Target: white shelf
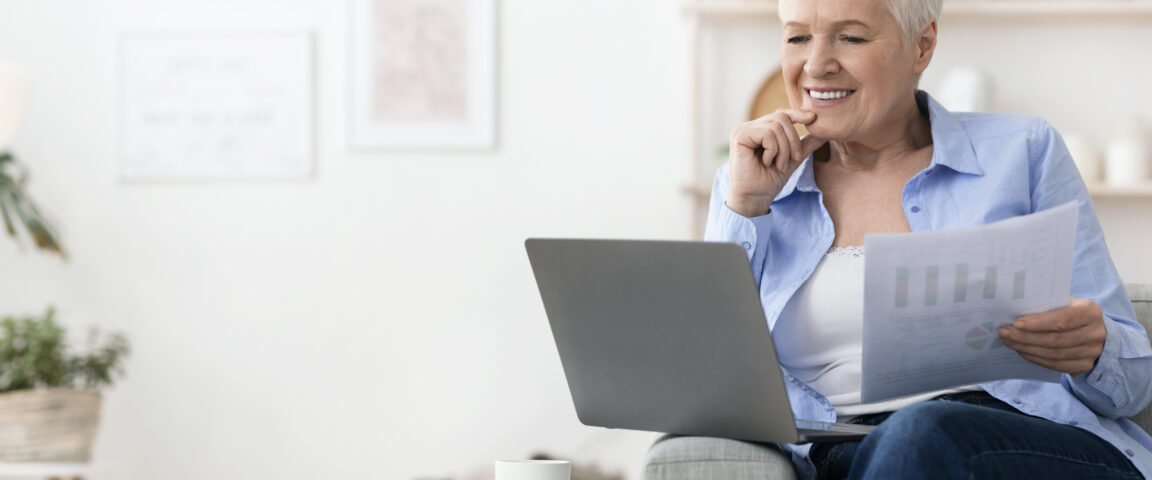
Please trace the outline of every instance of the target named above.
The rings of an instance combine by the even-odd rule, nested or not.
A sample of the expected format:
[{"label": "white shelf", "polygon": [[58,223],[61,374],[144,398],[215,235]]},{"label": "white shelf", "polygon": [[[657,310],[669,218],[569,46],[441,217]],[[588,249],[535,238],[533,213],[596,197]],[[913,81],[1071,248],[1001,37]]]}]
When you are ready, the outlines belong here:
[{"label": "white shelf", "polygon": [[[1015,17],[1036,19],[1065,18],[1083,19],[1087,18],[1127,20],[1152,18],[1152,0],[1058,0],[1048,1],[1032,0],[1018,1],[1006,0],[1000,1],[978,0],[945,0],[941,18],[946,21],[950,18],[996,18]],[[721,20],[758,19],[777,19],[778,2],[771,0],[750,1],[701,1],[685,5],[685,14],[705,19]]]},{"label": "white shelf", "polygon": [[1142,185],[1130,186],[1114,186],[1099,184],[1089,184],[1088,189],[1093,198],[1101,199],[1102,198],[1152,198],[1152,183],[1146,183]]},{"label": "white shelf", "polygon": [[0,479],[42,479],[51,478],[67,480],[87,478],[91,472],[90,464],[86,463],[38,463],[16,462],[0,462]]}]

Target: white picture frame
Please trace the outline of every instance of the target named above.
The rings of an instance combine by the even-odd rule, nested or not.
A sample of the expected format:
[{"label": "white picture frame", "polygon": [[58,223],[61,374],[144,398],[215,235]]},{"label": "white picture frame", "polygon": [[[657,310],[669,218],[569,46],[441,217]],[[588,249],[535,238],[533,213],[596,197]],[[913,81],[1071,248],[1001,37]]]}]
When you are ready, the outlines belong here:
[{"label": "white picture frame", "polygon": [[120,38],[119,99],[119,177],[124,181],[275,180],[310,179],[314,173],[314,101],[313,34],[306,30],[284,31],[160,31],[124,33]]},{"label": "white picture frame", "polygon": [[376,149],[491,149],[495,147],[495,18],[496,0],[351,0],[352,44],[350,107],[351,116],[350,141],[353,150]]}]

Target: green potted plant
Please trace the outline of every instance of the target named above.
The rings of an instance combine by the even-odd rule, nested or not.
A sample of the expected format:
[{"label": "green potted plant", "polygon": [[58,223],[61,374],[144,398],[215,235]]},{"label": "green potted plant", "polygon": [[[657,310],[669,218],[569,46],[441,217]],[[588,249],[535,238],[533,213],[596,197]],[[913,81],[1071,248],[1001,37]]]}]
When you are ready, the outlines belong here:
[{"label": "green potted plant", "polygon": [[104,337],[94,327],[89,333],[86,349],[74,352],[68,348],[65,329],[56,323],[54,310],[50,306],[43,316],[7,317],[0,320],[0,461],[17,462],[84,462],[89,460],[92,441],[98,424],[101,399],[99,389],[112,384],[116,376],[123,373],[122,365],[130,349],[124,335],[116,334]]},{"label": "green potted plant", "polygon": [[[69,349],[65,329],[56,323],[54,309],[49,307],[43,316],[9,317],[0,318],[0,462],[84,462],[88,460],[99,417],[101,399],[99,389],[111,385],[115,378],[123,373],[122,365],[129,351],[127,340],[119,333],[103,338],[95,328],[89,334],[86,348],[76,351]],[[66,255],[53,228],[26,192],[28,173],[6,149],[18,126],[25,102],[27,85],[17,71],[0,63],[0,219],[7,234],[18,241],[22,233],[27,234],[38,249],[65,259]]]}]

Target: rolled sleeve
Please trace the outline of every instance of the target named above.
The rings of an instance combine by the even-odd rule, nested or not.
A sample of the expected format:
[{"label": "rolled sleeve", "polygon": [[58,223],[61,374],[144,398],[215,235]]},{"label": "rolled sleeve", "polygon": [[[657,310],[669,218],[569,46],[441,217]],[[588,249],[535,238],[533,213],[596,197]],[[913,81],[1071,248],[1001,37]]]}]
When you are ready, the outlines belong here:
[{"label": "rolled sleeve", "polygon": [[1094,368],[1085,374],[1069,377],[1069,386],[1075,395],[1094,411],[1111,418],[1126,417],[1134,415],[1143,409],[1152,397],[1147,384],[1132,380],[1144,378],[1152,368],[1152,359],[1149,355],[1147,336],[1141,326],[1130,321],[1113,319],[1105,316],[1104,322],[1107,333],[1104,348]]},{"label": "rolled sleeve", "polygon": [[1100,305],[1107,334],[1103,350],[1091,372],[1073,377],[1065,375],[1065,385],[1087,406],[1100,415],[1111,418],[1131,416],[1139,412],[1152,401],[1152,347],[1143,327],[1133,320],[1135,315],[1106,247],[1103,234],[1087,191],[1061,138],[1051,126],[1041,120],[1033,131],[1033,139],[1037,162],[1033,166],[1033,201],[1035,210],[1042,210],[1072,200],[1078,201],[1080,206],[1078,221],[1071,296],[1094,300]]}]

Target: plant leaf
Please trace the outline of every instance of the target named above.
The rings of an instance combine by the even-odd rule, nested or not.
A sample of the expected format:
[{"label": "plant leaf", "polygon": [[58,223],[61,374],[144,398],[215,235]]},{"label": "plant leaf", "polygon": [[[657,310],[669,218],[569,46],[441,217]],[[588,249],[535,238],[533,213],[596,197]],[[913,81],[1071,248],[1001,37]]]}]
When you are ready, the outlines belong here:
[{"label": "plant leaf", "polygon": [[11,216],[8,210],[8,204],[3,194],[5,190],[0,190],[0,213],[2,216],[6,230],[9,236],[15,238],[17,234],[11,218]]},{"label": "plant leaf", "polygon": [[15,227],[12,216],[13,211],[38,248],[59,255],[66,260],[68,256],[58,241],[58,235],[23,189],[29,178],[28,171],[18,163],[10,152],[0,152],[0,215],[4,220],[4,227],[9,235],[18,239],[19,233]]},{"label": "plant leaf", "polygon": [[36,246],[44,250],[57,254],[66,259],[67,257],[50,229],[41,219],[38,211],[28,198],[24,195],[22,189],[14,188],[9,190],[9,197],[12,202],[12,209],[17,215],[27,232],[31,235]]}]

